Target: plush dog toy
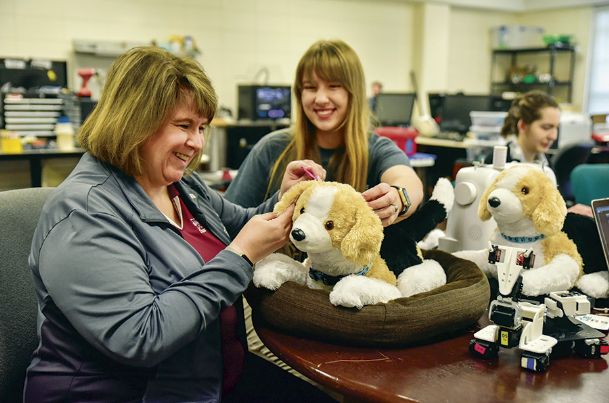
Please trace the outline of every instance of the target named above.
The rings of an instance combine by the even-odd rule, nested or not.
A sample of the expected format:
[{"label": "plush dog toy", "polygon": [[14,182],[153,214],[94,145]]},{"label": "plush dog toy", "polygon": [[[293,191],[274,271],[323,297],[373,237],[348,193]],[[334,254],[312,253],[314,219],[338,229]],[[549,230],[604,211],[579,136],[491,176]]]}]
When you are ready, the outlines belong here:
[{"label": "plush dog toy", "polygon": [[[478,213],[482,220],[488,220],[492,215],[498,226],[490,241],[491,245],[506,246],[525,249],[534,256],[527,258],[532,268],[523,271],[522,294],[529,296],[538,296],[554,291],[569,290],[574,286],[582,271],[582,260],[574,243],[561,230],[566,214],[566,205],[557,188],[538,166],[527,164],[519,164],[506,169],[498,175],[485,191],[481,198]],[[473,261],[488,275],[497,278],[497,267],[488,261],[491,248],[475,251],[459,251],[453,255]]]},{"label": "plush dog toy", "polygon": [[[348,185],[332,182],[307,181],[296,185],[286,193],[275,207],[276,212],[281,213],[292,203],[296,204],[290,237],[296,248],[308,254],[304,264],[282,254],[272,254],[257,264],[254,273],[253,285],[274,290],[287,281],[294,281],[312,288],[330,290],[330,302],[335,305],[360,308],[365,305],[388,301],[404,296],[398,286],[406,281],[406,276],[395,277],[402,272],[407,261],[422,262],[422,258],[417,257],[416,242],[411,239],[423,231],[421,238],[436,225],[430,221],[437,215],[429,215],[430,229],[413,228],[407,237],[407,223],[412,217],[392,226],[403,226],[403,231],[394,233],[395,242],[400,244],[393,248],[386,248],[385,254],[393,264],[405,264],[399,269],[390,270],[380,253],[384,234],[380,219],[369,207],[360,194]],[[436,267],[429,268],[421,284],[410,289],[430,290],[446,282],[445,272],[436,261]],[[449,187],[440,193],[449,195],[447,203],[452,206],[452,187],[448,181],[442,184]],[[434,202],[443,213],[436,216],[446,216],[446,210],[439,202]]]}]

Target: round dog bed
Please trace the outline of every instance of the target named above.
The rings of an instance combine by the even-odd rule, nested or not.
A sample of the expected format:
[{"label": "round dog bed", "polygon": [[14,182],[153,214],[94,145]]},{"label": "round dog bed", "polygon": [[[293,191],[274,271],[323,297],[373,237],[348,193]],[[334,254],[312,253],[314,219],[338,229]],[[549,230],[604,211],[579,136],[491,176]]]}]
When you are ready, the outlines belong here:
[{"label": "round dog bed", "polygon": [[344,344],[386,346],[392,346],[416,343],[464,328],[477,321],[484,312],[489,302],[490,293],[487,279],[474,263],[453,256],[441,251],[425,251],[425,258],[437,260],[443,267],[447,275],[447,284],[432,291],[405,298],[396,299],[387,303],[366,306],[359,310],[333,306],[329,301],[329,292],[320,290],[313,290],[293,282],[286,282],[275,292],[250,286],[246,295],[256,317],[279,329],[290,333]]}]

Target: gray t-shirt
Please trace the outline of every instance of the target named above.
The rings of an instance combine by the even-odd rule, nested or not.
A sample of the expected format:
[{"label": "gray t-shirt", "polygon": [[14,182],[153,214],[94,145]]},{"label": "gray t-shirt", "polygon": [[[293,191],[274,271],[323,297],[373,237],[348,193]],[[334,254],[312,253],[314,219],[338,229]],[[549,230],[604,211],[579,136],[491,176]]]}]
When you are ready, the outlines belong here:
[{"label": "gray t-shirt", "polygon": [[[259,205],[263,200],[267,190],[271,171],[276,160],[288,144],[291,138],[291,129],[287,128],[270,133],[262,138],[253,148],[239,168],[239,172],[227,190],[225,196],[228,200],[246,207]],[[381,137],[371,132],[369,139],[369,161],[367,181],[368,187],[372,187],[380,183],[382,174],[388,169],[396,165],[403,165],[410,166],[410,161],[404,152],[398,148],[394,142],[387,138]],[[320,149],[322,164],[328,171],[328,161],[335,150]],[[329,179],[333,177],[333,172],[328,172]],[[272,194],[278,189],[272,189]]]}]

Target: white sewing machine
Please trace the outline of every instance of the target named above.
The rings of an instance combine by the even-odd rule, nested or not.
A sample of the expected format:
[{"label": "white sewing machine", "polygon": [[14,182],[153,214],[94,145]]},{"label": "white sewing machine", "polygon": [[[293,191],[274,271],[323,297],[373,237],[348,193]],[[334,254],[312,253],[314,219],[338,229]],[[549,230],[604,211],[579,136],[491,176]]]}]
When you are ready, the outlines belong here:
[{"label": "white sewing machine", "polygon": [[478,164],[473,166],[460,169],[457,174],[455,184],[455,204],[448,215],[446,231],[446,236],[439,239],[439,249],[449,252],[453,252],[461,250],[476,250],[485,248],[497,224],[492,217],[489,221],[482,221],[478,215],[478,208],[481,196],[493,180],[506,165],[507,147],[503,146],[495,146],[493,154],[493,165]]}]

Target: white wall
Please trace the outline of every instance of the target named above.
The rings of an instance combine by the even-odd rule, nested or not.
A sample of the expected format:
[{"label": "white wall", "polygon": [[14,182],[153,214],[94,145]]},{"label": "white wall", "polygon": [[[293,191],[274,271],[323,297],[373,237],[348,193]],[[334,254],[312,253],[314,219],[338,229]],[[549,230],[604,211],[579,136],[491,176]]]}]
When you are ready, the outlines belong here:
[{"label": "white wall", "polygon": [[449,26],[450,47],[448,57],[447,84],[446,91],[451,92],[462,91],[466,93],[483,94],[488,94],[490,90],[491,54],[492,49],[491,34],[491,28],[501,25],[511,25],[517,23],[517,16],[511,13],[461,8],[452,8]]},{"label": "white wall", "polygon": [[[207,70],[219,94],[221,104],[235,110],[237,83],[251,82],[262,67],[269,70],[269,83],[291,84],[297,61],[308,46],[319,38],[342,38],[360,54],[368,81],[379,80],[384,83],[386,91],[412,90],[408,72],[415,70],[424,91],[463,91],[473,93],[489,92],[491,53],[490,28],[502,24],[542,25],[548,33],[572,33],[579,44],[574,91],[574,103],[581,108],[583,101],[593,9],[591,5],[523,13],[505,5],[497,11],[471,6],[455,1],[432,2],[421,9],[421,2],[402,0],[181,0],[0,0],[0,57],[31,57],[69,60],[70,86],[75,90],[80,84],[74,73],[75,67],[97,66],[107,68],[113,59],[73,54],[72,39],[148,42],[155,40],[162,43],[172,35],[192,35],[202,52],[198,58]],[[17,179],[12,173],[20,169],[13,164],[0,164],[0,183]],[[435,8],[442,11],[442,23],[438,24],[432,15]],[[441,57],[434,53],[436,44],[439,51],[449,52]]]},{"label": "white wall", "polygon": [[[202,52],[198,58],[209,74],[219,95],[221,104],[226,105],[235,111],[237,83],[251,83],[259,69],[267,68],[270,73],[269,83],[290,84],[299,58],[308,46],[317,39],[340,38],[348,42],[359,54],[369,81],[382,80],[387,91],[410,90],[409,72],[412,68],[412,5],[393,1],[301,0],[272,1],[267,0],[55,0],[0,0],[0,57],[29,57],[67,60],[69,68],[69,86],[76,90],[80,83],[75,74],[76,67],[108,67],[113,59],[79,54],[75,56],[71,43],[75,39],[140,42],[164,42],[172,35],[192,35]],[[29,176],[22,163],[0,162],[0,189],[29,186]],[[48,165],[45,171],[45,184],[57,185],[57,173],[64,169]],[[94,78],[90,83],[95,95],[97,84]]]},{"label": "white wall", "polygon": [[[314,41],[321,38],[342,38],[352,45],[361,57],[368,80],[381,80],[388,91],[411,90],[409,72],[421,63],[415,58],[422,56],[423,39],[417,37],[417,2],[382,0],[287,0],[281,1],[261,0],[87,0],[1,0],[0,5],[0,56],[33,57],[69,60],[72,73],[75,67],[91,64],[107,67],[112,59],[73,55],[72,39],[108,40],[148,42],[152,40],[166,41],[169,36],[191,34],[203,52],[199,58],[213,80],[222,104],[235,108],[236,84],[252,81],[261,68],[268,68],[271,83],[291,83],[295,66],[301,54]],[[439,83],[435,88],[430,84],[430,91],[448,91],[485,92],[489,90],[490,70],[490,27],[502,24],[542,25],[548,33],[573,33],[580,45],[577,59],[574,103],[579,106],[583,103],[587,56],[592,12],[591,6],[519,13],[447,5],[450,23],[444,26],[418,28],[420,32],[447,31],[449,40],[448,68],[440,69],[427,66],[426,82]],[[70,86],[74,88],[81,84],[70,73]],[[432,74],[445,74],[434,78]]]},{"label": "white wall", "polygon": [[[405,90],[409,88],[408,73],[412,67],[412,5],[390,1],[300,0],[273,1],[269,0],[171,0],[55,0],[51,2],[43,0],[1,0],[0,5],[0,56],[34,57],[73,60],[79,64],[96,62],[90,56],[73,59],[72,39],[135,41],[149,42],[154,39],[162,43],[171,35],[192,35],[202,52],[199,60],[208,71],[220,96],[221,103],[235,108],[236,83],[251,82],[259,70],[265,67],[269,70],[271,83],[291,83],[297,61],[307,47],[318,38],[342,38],[355,48],[362,60],[369,80],[382,80],[388,90]],[[102,67],[108,66],[108,59],[100,58],[98,62]],[[72,80],[71,87],[79,86],[79,82]]]},{"label": "white wall", "polygon": [[520,16],[518,21],[523,25],[534,25],[543,27],[546,34],[569,34],[573,35],[576,45],[576,54],[575,71],[573,83],[573,108],[579,111],[585,109],[585,97],[590,57],[591,30],[593,25],[594,11],[593,7],[580,7],[576,8],[568,8],[556,10],[547,10],[527,13]]}]

